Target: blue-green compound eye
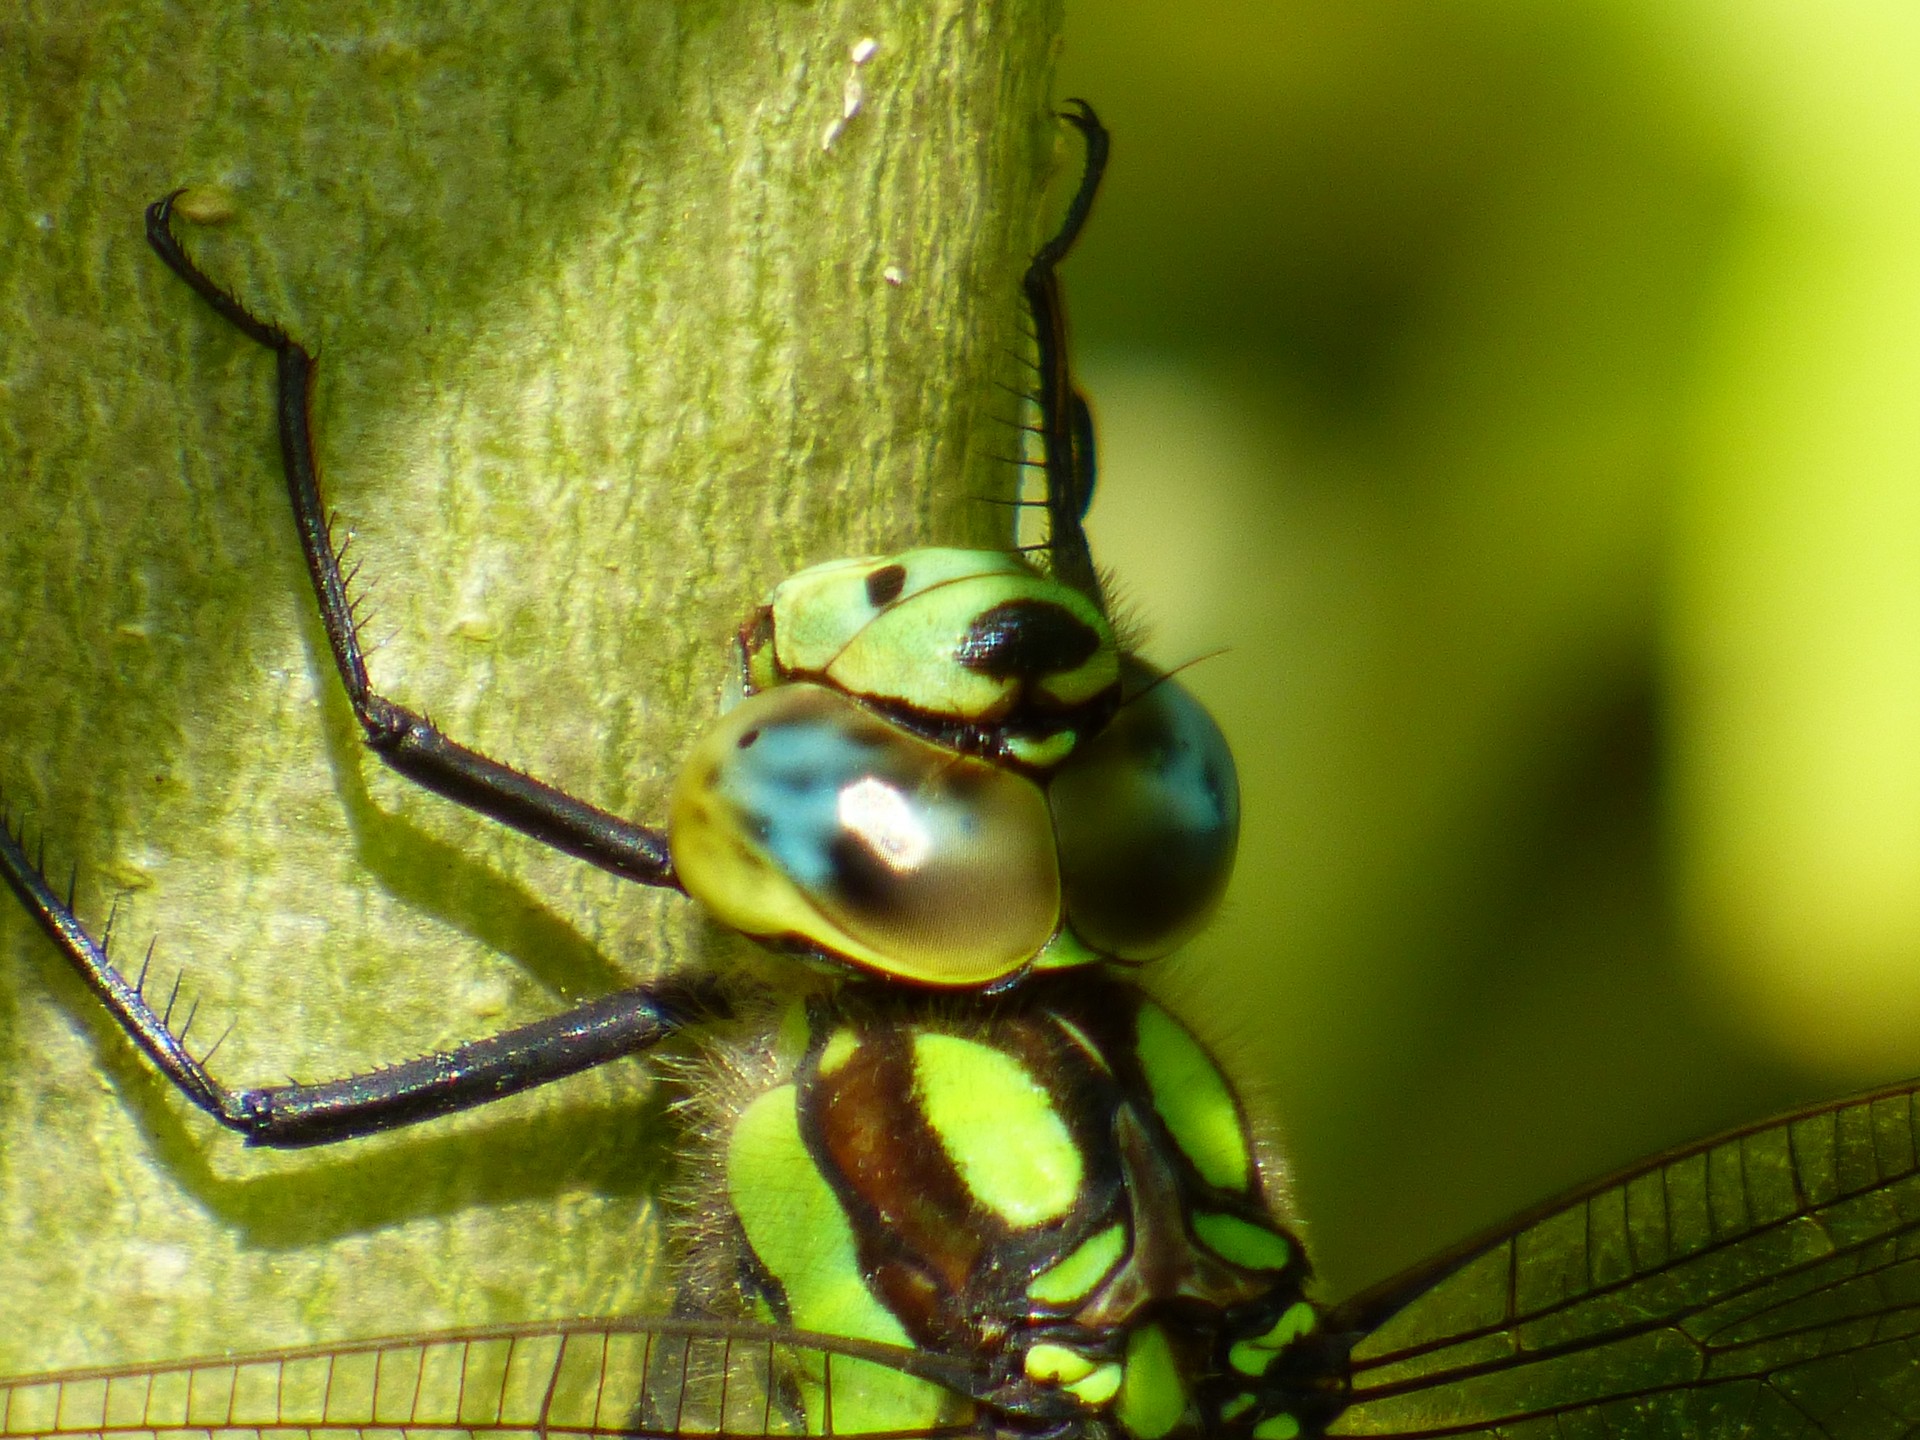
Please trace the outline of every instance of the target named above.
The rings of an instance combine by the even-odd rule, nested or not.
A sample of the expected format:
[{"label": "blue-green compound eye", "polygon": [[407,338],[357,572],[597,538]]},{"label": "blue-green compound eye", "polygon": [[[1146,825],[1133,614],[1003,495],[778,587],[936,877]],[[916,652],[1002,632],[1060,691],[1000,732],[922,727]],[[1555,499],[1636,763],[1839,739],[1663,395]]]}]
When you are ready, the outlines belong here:
[{"label": "blue-green compound eye", "polygon": [[1049,792],[1070,928],[1092,950],[1126,961],[1143,961],[1170,953],[1205,925],[1224,891],[1236,852],[1239,818],[1237,776],[1230,750],[1210,715],[1178,682],[1130,661],[1127,668],[1128,697],[1112,721],[1051,777]]},{"label": "blue-green compound eye", "polygon": [[919,738],[831,689],[791,684],[746,699],[707,733],[682,768],[670,814],[672,848],[682,883],[729,925],[755,937],[796,943],[919,983],[953,986],[984,985],[1021,967],[1054,936],[1061,912],[1058,870],[1045,798],[1033,780],[985,760],[960,755]]}]

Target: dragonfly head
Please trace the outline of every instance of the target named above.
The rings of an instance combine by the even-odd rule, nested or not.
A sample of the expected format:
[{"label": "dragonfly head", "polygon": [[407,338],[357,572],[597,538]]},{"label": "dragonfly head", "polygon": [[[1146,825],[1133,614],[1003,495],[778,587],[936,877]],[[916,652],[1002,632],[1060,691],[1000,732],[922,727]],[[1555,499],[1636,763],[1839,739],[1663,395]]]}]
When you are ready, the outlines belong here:
[{"label": "dragonfly head", "polygon": [[930,549],[816,566],[784,583],[741,631],[747,697],[706,732],[680,770],[670,814],[671,845],[681,882],[727,924],[771,944],[917,985],[974,990],[1003,988],[1028,973],[1109,961],[1135,964],[1168,954],[1207,923],[1230,874],[1238,833],[1238,785],[1230,750],[1209,714],[1178,681],[1119,651],[1108,621],[1088,597],[999,552]]}]

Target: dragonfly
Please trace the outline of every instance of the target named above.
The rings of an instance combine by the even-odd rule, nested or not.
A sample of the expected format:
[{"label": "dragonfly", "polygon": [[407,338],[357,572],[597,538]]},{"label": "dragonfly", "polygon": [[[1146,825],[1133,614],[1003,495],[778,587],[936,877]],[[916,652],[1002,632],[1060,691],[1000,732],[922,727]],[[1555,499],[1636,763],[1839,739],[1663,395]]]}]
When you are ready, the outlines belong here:
[{"label": "dragonfly", "polygon": [[1920,1200],[1913,1085],[1812,1109],[1661,1157],[1546,1206],[1345,1302],[1324,1304],[1229,1081],[1196,1040],[1128,977],[1204,925],[1231,868],[1238,802],[1224,739],[1180,684],[1128,655],[1113,637],[1082,523],[1095,475],[1092,417],[1071,376],[1057,269],[1089,215],[1107,155],[1107,132],[1077,102],[1065,114],[1087,145],[1081,184],[1023,284],[1038,349],[1037,439],[1047,480],[1045,569],[1010,556],[936,549],[828,563],[789,579],[741,627],[742,697],[683,759],[665,831],[609,814],[457,742],[372,686],[312,458],[309,351],[201,271],[177,235],[172,196],[148,209],[153,250],[222,320],[275,357],[286,486],[335,667],[370,747],[405,778],[618,876],[687,892],[728,924],[782,952],[817,982],[796,998],[684,975],[619,993],[443,1054],[322,1084],[226,1089],[88,930],[10,826],[0,832],[0,873],[136,1045],[193,1103],[256,1145],[323,1146],[469,1109],[703,1028],[735,1047],[722,1083],[703,1101],[713,1208],[691,1220],[676,1313],[456,1331],[0,1381],[0,1433],[28,1436],[316,1432],[695,1436],[1180,1435],[1878,1435],[1920,1426],[1920,1280],[1909,1216]]}]

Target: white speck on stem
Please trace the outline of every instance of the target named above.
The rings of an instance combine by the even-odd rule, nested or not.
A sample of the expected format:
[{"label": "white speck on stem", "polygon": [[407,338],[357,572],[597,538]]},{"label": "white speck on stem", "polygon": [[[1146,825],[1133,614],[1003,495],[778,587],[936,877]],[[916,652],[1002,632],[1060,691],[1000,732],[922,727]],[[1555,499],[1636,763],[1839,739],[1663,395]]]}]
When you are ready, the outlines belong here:
[{"label": "white speck on stem", "polygon": [[850,56],[853,68],[849,73],[843,88],[841,115],[824,128],[821,138],[822,151],[829,150],[845,129],[848,122],[858,114],[864,101],[864,89],[859,76],[859,68],[869,62],[878,51],[878,41],[870,37],[864,37],[851,47]]},{"label": "white speck on stem", "polygon": [[898,287],[904,284],[905,278],[905,271],[898,265],[889,264],[882,270],[882,278],[891,286]]}]

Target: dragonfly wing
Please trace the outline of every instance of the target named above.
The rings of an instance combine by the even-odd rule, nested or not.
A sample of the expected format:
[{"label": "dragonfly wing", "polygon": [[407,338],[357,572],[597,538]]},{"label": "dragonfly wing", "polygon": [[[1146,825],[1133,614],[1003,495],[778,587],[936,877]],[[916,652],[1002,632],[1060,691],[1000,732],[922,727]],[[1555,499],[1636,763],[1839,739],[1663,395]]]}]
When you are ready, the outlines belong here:
[{"label": "dragonfly wing", "polygon": [[878,1439],[956,1435],[971,1430],[972,1403],[916,1373],[914,1353],[806,1335],[776,1327],[689,1321],[601,1320],[491,1328],[153,1365],[67,1372],[0,1381],[0,1437],[192,1437],[196,1440],[265,1440],[298,1435],[304,1440],[398,1440],[431,1434],[437,1440],[534,1440],[538,1437],[658,1436],[660,1440],[735,1440],[825,1433]]},{"label": "dragonfly wing", "polygon": [[1353,1436],[1618,1437],[1764,1437],[1768,1440],[1852,1440],[1920,1432],[1920,1082],[1806,1110],[1658,1157],[1546,1207],[1338,1307],[1328,1324],[1360,1337],[1352,1356],[1353,1403],[1328,1433]]}]

